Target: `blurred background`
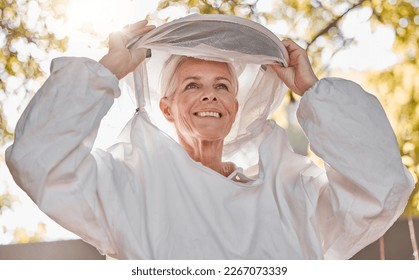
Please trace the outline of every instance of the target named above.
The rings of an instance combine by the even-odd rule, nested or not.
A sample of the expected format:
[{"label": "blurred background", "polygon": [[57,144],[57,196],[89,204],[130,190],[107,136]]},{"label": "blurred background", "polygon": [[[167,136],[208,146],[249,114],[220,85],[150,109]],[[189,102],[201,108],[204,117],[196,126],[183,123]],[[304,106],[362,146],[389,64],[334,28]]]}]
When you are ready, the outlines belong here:
[{"label": "blurred background", "polygon": [[[59,56],[83,56],[98,60],[105,54],[108,34],[136,21],[146,18],[153,24],[158,26],[168,21],[193,13],[211,13],[232,14],[259,22],[268,28],[281,39],[290,38],[306,49],[319,78],[327,76],[336,76],[353,80],[378,97],[385,109],[398,138],[403,161],[417,181],[419,172],[419,62],[418,54],[419,36],[419,0],[354,0],[350,1],[330,0],[323,1],[311,0],[91,0],[0,0],[0,258],[100,258],[96,251],[85,244],[76,236],[57,225],[39,210],[27,196],[15,184],[4,162],[4,151],[12,143],[16,122],[31,98],[49,75],[49,66],[52,59]],[[365,259],[418,259],[419,188],[417,183],[403,215],[387,234],[355,257]],[[286,99],[273,117],[281,125],[287,129],[295,150],[300,153],[309,155],[321,166],[321,161],[312,153],[295,117],[295,111],[300,99],[288,92]],[[104,121],[103,140],[97,146],[107,147],[118,132],[118,126]],[[38,254],[46,248],[52,252],[66,250],[68,255]]]}]

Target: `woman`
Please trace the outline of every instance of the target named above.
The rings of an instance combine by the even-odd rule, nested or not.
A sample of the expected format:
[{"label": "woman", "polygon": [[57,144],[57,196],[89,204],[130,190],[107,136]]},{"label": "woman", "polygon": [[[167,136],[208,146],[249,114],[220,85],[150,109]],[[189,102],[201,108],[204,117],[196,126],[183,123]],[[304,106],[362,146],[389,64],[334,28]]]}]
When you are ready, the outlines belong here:
[{"label": "woman", "polygon": [[237,80],[227,64],[214,61],[206,61],[194,58],[180,57],[176,62],[176,72],[173,76],[172,83],[173,90],[166,93],[159,104],[166,119],[174,124],[180,143],[192,159],[217,172],[227,177],[234,171],[235,167],[233,163],[222,163],[222,156],[223,141],[231,129],[238,109],[238,102],[236,98],[237,90]]},{"label": "woman", "polygon": [[[298,118],[315,152],[326,161],[326,171],[322,170],[305,157],[295,154],[290,147],[284,130],[266,118],[256,129],[261,140],[256,148],[258,157],[256,172],[248,172],[223,159],[223,145],[246,104],[239,105],[235,67],[217,59],[200,59],[174,55],[164,67],[162,96],[159,105],[164,116],[176,129],[179,145],[150,122],[147,113],[141,108],[131,122],[130,141],[122,141],[106,151],[91,151],[100,121],[119,94],[118,81],[136,68],[146,57],[146,49],[130,49],[126,47],[130,38],[154,31],[143,21],[126,28],[124,33],[111,34],[109,52],[98,63],[87,59],[68,58],[54,61],[51,75],[25,111],[16,129],[15,143],[7,150],[7,163],[16,181],[31,197],[46,214],[96,247],[104,254],[121,259],[347,259],[358,251],[381,236],[402,212],[413,186],[413,180],[402,164],[394,134],[377,99],[350,81],[329,78],[318,81],[312,70],[305,51],[289,40],[282,41],[290,60],[282,66],[277,64],[261,68],[260,73],[275,73],[291,90],[302,96]],[[247,149],[248,140],[240,149]]]}]

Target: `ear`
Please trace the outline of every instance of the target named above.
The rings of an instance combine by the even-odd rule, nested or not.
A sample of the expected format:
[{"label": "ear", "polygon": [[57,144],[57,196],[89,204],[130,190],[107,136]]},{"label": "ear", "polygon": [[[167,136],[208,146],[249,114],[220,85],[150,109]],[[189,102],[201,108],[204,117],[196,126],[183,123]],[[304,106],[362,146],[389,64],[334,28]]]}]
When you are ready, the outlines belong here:
[{"label": "ear", "polygon": [[160,99],[160,104],[159,102],[160,109],[165,117],[169,122],[173,122],[174,120],[171,114],[170,105],[171,107],[171,101],[166,97],[164,97]]},{"label": "ear", "polygon": [[235,99],[235,113],[237,114],[239,107],[239,103],[237,99]]}]

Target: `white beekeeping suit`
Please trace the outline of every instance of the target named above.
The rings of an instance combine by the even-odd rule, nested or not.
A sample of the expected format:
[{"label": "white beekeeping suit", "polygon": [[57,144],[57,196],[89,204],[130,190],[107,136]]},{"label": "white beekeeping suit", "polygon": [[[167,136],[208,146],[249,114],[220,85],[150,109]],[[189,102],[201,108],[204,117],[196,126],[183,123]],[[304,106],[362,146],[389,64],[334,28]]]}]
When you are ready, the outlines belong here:
[{"label": "white beekeeping suit", "polygon": [[[104,254],[123,259],[347,259],[383,234],[401,214],[414,184],[413,180],[401,161],[395,136],[378,100],[353,82],[335,78],[322,79],[311,87],[303,96],[297,113],[299,121],[309,140],[312,148],[326,162],[326,170],[320,169],[307,158],[293,152],[283,129],[268,118],[281,101],[285,87],[268,64],[280,63],[287,67],[288,56],[281,42],[265,28],[253,22],[235,17],[218,15],[196,15],[177,20],[155,29],[137,41],[133,47],[151,48],[151,57],[128,78],[136,94],[139,109],[125,127],[117,143],[107,150],[91,150],[101,120],[120,93],[116,77],[99,63],[85,58],[60,58],[53,62],[51,75],[26,109],[16,129],[15,143],[6,151],[7,164],[18,185],[24,189],[43,211],[59,223],[99,249]],[[232,129],[225,141],[223,157],[239,167],[227,178],[193,160],[175,140],[168,127],[162,124],[156,105],[159,99],[159,79],[163,63],[171,54],[193,56],[203,59],[231,62],[239,75],[239,112]]]}]

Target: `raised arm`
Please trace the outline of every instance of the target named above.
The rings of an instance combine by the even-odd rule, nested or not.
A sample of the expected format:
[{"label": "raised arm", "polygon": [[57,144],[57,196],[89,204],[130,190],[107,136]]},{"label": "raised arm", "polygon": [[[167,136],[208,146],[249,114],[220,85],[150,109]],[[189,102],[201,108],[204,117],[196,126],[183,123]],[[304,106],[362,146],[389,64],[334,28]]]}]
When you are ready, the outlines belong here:
[{"label": "raised arm", "polygon": [[280,78],[293,90],[302,96],[297,115],[299,121],[310,142],[311,149],[325,161],[326,176],[318,175],[317,179],[307,170],[307,180],[306,192],[315,209],[315,217],[326,258],[349,258],[365,246],[379,238],[394,222],[402,213],[414,185],[412,177],[402,163],[396,138],[384,111],[377,98],[366,92],[354,82],[335,78],[328,78],[318,81],[311,69],[305,50],[288,40],[285,44],[290,54],[290,67],[285,69],[275,64],[274,68]]},{"label": "raised arm", "polygon": [[15,139],[13,145],[6,150],[6,162],[13,177],[17,184],[28,194],[41,210],[63,226],[107,252],[111,245],[105,229],[104,213],[100,207],[100,198],[97,190],[99,182],[96,159],[90,154],[101,119],[112,105],[114,98],[120,94],[117,80],[106,68],[94,61],[84,58],[61,58],[53,60],[51,75],[31,101],[21,116],[15,131]]},{"label": "raised arm", "polygon": [[99,63],[86,58],[62,58],[53,60],[50,76],[28,105],[16,127],[14,144],[6,150],[6,162],[17,184],[29,195],[39,208],[63,226],[79,235],[104,253],[113,254],[112,235],[112,205],[115,201],[114,195],[118,188],[130,179],[123,163],[116,160],[109,153],[102,151],[91,152],[101,120],[113,103],[115,97],[120,95],[118,80],[131,71],[145,56],[145,50],[121,51],[119,47],[132,37],[146,32],[153,27],[147,27],[146,22],[140,22],[119,33],[115,33],[111,36],[109,53]]},{"label": "raised arm", "polygon": [[311,148],[315,153],[325,161],[327,182],[319,178],[316,182],[318,188],[314,190],[312,186],[307,186],[315,201],[317,219],[325,253],[327,258],[348,258],[370,243],[381,237],[401,214],[406,204],[414,185],[412,177],[402,163],[396,138],[384,112],[376,97],[366,92],[358,85],[350,81],[334,78],[327,78],[319,81],[306,92],[301,101],[297,114],[299,121],[309,140]]}]

